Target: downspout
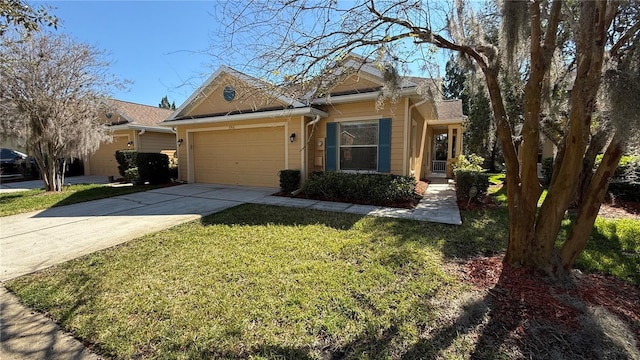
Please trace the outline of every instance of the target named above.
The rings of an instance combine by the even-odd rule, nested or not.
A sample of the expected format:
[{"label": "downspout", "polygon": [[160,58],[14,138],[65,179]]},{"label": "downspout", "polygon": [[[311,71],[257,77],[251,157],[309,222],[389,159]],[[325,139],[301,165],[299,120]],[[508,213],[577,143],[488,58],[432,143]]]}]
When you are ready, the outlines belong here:
[{"label": "downspout", "polygon": [[134,131],[134,149],[140,151],[140,141],[139,137],[143,135],[146,131],[146,129],[143,129],[139,131],[138,132]]},{"label": "downspout", "polygon": [[[306,165],[307,159],[307,146],[312,137],[313,133],[313,131],[312,131],[307,138],[304,146],[302,150],[303,152],[302,156],[303,156]],[[321,119],[321,115],[315,115],[315,117],[313,120],[306,124],[306,133],[309,133],[309,126],[317,124]],[[294,190],[291,194],[294,196],[298,195],[302,190],[302,188],[301,188]],[[305,165],[305,169],[306,171],[306,167]]]},{"label": "downspout", "polygon": [[[405,134],[404,139],[405,143],[403,153],[404,151],[403,163],[406,174],[410,174],[410,170],[407,165],[407,154],[409,145],[408,143],[409,133],[408,135],[409,129],[409,119],[412,109],[413,109],[427,102],[430,99],[424,99],[408,107],[408,109],[405,115]],[[426,127],[426,118],[424,126]]]}]

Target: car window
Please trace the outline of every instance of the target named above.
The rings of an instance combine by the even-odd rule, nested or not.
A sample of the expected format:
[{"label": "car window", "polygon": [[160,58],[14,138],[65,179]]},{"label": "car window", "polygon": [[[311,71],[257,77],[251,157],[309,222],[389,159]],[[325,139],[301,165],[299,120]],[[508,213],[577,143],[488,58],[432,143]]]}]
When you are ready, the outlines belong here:
[{"label": "car window", "polygon": [[0,155],[3,158],[10,158],[15,156],[12,150],[8,149],[2,149]]}]

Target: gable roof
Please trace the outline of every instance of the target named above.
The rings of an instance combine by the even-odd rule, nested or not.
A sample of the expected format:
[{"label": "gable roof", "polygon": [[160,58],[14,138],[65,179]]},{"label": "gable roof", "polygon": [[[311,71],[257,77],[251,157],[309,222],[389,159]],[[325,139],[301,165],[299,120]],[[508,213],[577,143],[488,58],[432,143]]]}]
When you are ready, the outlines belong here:
[{"label": "gable roof", "polygon": [[[282,87],[281,91],[275,90],[272,85],[258,79],[226,66],[221,66],[186,100],[168,117],[164,120],[161,126],[172,126],[177,123],[202,123],[214,121],[226,121],[259,118],[261,113],[265,116],[283,116],[283,114],[312,114],[327,117],[326,113],[314,107],[316,105],[347,103],[375,99],[379,97],[385,75],[376,64],[356,54],[350,54],[341,60],[340,67],[335,68],[334,72],[337,76],[350,74],[350,69],[375,83],[380,83],[380,87],[372,87],[328,94],[324,96],[318,97],[313,90],[297,98],[282,94],[298,88],[293,83]],[[238,110],[187,116],[188,110],[198,107],[219,85],[215,80],[227,75],[239,80],[285,105],[281,106],[260,107],[247,110]],[[400,84],[398,84],[399,96],[406,96],[418,99],[424,96],[422,87],[425,82],[435,80],[430,78],[407,76],[401,76]],[[436,112],[441,120],[462,120],[461,103],[457,105],[445,104]]]},{"label": "gable roof", "polygon": [[223,65],[217,70],[182,104],[165,120],[170,121],[176,119],[188,107],[197,103],[201,100],[207,97],[216,79],[225,74],[233,77],[251,86],[264,92],[275,99],[291,107],[297,108],[306,106],[298,100],[273,91],[268,84],[260,80]]},{"label": "gable roof", "polygon": [[455,120],[465,119],[465,116],[462,112],[462,100],[455,100],[443,100],[436,103],[436,107],[437,117],[438,121]]},{"label": "gable roof", "polygon": [[[333,70],[333,75],[338,78],[344,75],[348,75],[357,74],[379,85],[378,87],[342,92],[330,92],[327,97],[334,97],[357,94],[377,92],[381,89],[384,84],[384,73],[377,64],[355,53],[350,53],[334,65],[336,66]],[[427,78],[423,78],[404,76],[400,76],[399,90],[405,90],[411,88],[417,88],[423,80],[431,80]],[[317,103],[321,97],[317,97],[315,90],[311,90],[304,95],[302,99],[308,102],[312,102]]]},{"label": "gable roof", "polygon": [[109,105],[113,107],[127,122],[127,124],[145,126],[158,126],[158,124],[169,117],[174,112],[170,110],[157,107],[113,99],[108,100]]}]

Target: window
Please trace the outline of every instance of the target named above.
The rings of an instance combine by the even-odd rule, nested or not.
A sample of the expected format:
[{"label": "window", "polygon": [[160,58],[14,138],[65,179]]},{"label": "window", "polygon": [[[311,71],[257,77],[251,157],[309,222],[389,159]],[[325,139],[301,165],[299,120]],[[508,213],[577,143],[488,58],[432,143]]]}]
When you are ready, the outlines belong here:
[{"label": "window", "polygon": [[374,171],[389,174],[391,166],[391,118],[384,118],[378,120],[355,122],[327,122],[326,127],[326,144],[325,148],[326,162],[325,167],[326,171],[345,170]]},{"label": "window", "polygon": [[340,170],[360,170],[377,171],[378,137],[378,121],[370,122],[346,123],[340,124],[339,136],[340,146]]}]

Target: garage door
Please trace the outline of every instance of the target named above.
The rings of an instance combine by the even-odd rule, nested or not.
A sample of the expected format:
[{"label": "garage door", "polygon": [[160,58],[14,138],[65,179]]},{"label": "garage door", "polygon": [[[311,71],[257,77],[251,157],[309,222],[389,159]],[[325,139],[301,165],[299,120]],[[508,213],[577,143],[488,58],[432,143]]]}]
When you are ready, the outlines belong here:
[{"label": "garage door", "polygon": [[117,162],[115,158],[115,152],[118,150],[127,149],[128,136],[115,136],[112,143],[102,143],[99,148],[90,158],[90,171],[91,175],[102,175],[119,177],[119,172],[117,166]]},{"label": "garage door", "polygon": [[279,187],[278,172],[285,168],[285,139],[283,127],[261,128],[211,131],[194,133],[192,138],[193,148],[194,180],[199,183],[213,183],[235,185],[270,187]]}]

